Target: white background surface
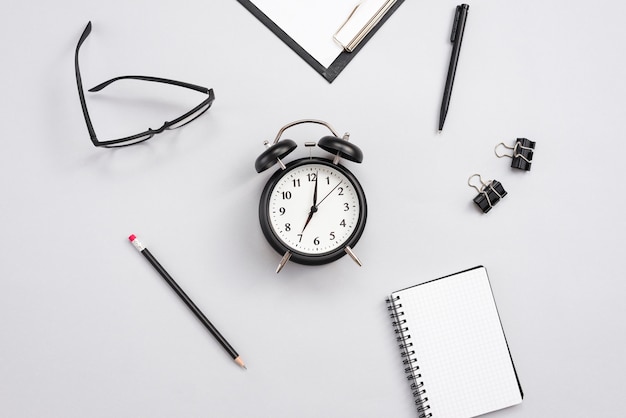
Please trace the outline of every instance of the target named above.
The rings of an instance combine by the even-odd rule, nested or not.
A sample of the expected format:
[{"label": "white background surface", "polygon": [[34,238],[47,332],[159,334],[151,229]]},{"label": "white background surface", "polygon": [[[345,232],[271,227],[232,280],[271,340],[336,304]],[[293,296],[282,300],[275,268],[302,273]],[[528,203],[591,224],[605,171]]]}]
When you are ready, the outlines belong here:
[{"label": "white background surface", "polygon": [[[0,157],[0,415],[8,417],[415,417],[384,301],[389,292],[480,264],[487,266],[501,318],[525,394],[524,402],[493,417],[621,416],[625,361],[624,298],[626,292],[624,259],[624,128],[626,6],[621,2],[474,1],[471,5],[450,111],[442,135],[435,132],[451,47],[448,41],[456,2],[406,1],[333,83],[329,84],[235,1],[14,2],[0,17],[2,146]],[[280,258],[266,243],[258,225],[257,208],[261,189],[273,170],[257,175],[252,163],[282,125],[300,118],[320,118],[344,132],[364,151],[364,164],[345,163],[362,181],[370,204],[367,228],[355,250],[365,265],[360,269],[347,257],[327,266],[309,267],[290,264],[278,275],[273,272]],[[92,147],[80,110],[73,69],[74,48],[88,19],[94,27],[81,52],[83,80],[87,88],[119,74],[157,75],[214,87],[217,99],[208,114],[181,130],[160,135],[145,145],[115,151]],[[153,128],[203,99],[150,83],[121,82],[87,98],[97,133],[104,139]],[[135,232],[246,360],[248,371],[240,370],[126,239]],[[518,172],[492,153],[498,141],[512,143],[517,136],[538,142],[532,172]],[[465,182],[472,173],[500,180],[510,194],[485,216],[471,203],[475,193]],[[327,134],[318,126],[294,128],[289,136],[301,144],[292,157],[307,155],[302,144]]]}]

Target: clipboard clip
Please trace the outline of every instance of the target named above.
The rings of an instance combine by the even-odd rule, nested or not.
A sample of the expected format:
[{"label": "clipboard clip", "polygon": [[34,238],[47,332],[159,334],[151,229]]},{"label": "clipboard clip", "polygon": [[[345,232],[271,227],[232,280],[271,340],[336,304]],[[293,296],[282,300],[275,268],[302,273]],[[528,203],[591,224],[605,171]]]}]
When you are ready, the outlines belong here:
[{"label": "clipboard clip", "polygon": [[361,42],[380,21],[396,2],[396,0],[385,0],[382,5],[376,8],[376,1],[372,0],[362,0],[354,7],[346,19],[333,35],[333,40],[347,52],[353,52]]},{"label": "clipboard clip", "polygon": [[[351,47],[350,43],[346,44],[339,40],[337,36],[344,28],[353,17],[363,2],[359,2],[353,9],[345,20],[333,35],[333,40],[343,48],[346,52],[352,52],[356,47],[362,38],[357,41],[355,45]],[[354,38],[353,40],[352,42],[354,42]]]}]

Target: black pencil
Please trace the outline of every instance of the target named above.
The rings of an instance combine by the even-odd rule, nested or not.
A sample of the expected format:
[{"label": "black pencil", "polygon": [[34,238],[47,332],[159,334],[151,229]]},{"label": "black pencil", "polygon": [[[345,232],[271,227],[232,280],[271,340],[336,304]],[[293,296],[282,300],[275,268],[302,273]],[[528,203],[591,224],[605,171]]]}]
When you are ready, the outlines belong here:
[{"label": "black pencil", "polygon": [[222,346],[231,356],[238,365],[245,369],[247,368],[239,355],[235,350],[201,311],[180,287],[150,252],[150,251],[141,244],[135,235],[130,235],[129,239],[136,249],[143,254],[143,255],[185,303],[207,329],[217,340]]}]

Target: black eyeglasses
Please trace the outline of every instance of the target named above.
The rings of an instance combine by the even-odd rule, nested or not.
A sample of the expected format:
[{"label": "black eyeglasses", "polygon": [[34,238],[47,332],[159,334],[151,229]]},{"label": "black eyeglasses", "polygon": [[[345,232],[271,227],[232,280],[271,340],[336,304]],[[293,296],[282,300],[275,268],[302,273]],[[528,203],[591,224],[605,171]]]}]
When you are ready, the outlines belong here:
[{"label": "black eyeglasses", "polygon": [[98,140],[92,124],[86,104],[80,71],[78,58],[80,47],[91,32],[91,22],[89,22],[82,34],[77,45],[75,55],[75,68],[78,91],[82,109],[91,140],[96,147],[120,147],[127,146],[143,142],[164,131],[179,128],[189,123],[197,118],[207,111],[211,106],[215,98],[213,89],[206,88],[188,83],[156,77],[131,75],[117,77],[104,82],[88,90],[91,92],[96,92],[101,90],[116,81],[126,79],[130,79],[156,82],[174,85],[194,90],[208,95],[208,98],[190,111],[171,121],[166,122],[158,129],[150,129],[138,134],[117,139],[102,141]]}]

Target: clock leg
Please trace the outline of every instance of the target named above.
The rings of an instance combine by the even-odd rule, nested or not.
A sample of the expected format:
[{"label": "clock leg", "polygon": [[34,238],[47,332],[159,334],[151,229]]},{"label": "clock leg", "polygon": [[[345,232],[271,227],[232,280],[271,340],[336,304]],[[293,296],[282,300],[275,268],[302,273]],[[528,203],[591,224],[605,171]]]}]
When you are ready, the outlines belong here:
[{"label": "clock leg", "polygon": [[276,273],[279,273],[285,265],[289,260],[292,254],[290,251],[287,251],[282,258],[276,270]]},{"label": "clock leg", "polygon": [[360,266],[362,266],[362,263],[351,248],[352,247],[346,246],[345,248],[345,252]]}]

